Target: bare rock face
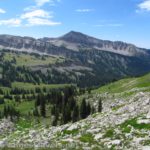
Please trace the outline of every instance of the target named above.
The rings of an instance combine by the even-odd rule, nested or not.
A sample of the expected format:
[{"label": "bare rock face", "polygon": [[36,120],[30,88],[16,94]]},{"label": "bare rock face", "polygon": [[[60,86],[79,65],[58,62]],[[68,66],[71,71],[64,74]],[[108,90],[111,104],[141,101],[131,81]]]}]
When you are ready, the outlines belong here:
[{"label": "bare rock face", "polygon": [[47,49],[45,48],[49,46],[49,43],[47,46],[46,43],[39,40],[33,39],[35,38],[27,37],[14,36],[8,35],[1,35],[0,38],[0,47],[3,48],[16,50],[25,51],[41,51]]},{"label": "bare rock face", "polygon": [[149,111],[146,117],[148,119],[150,119],[150,111]]},{"label": "bare rock face", "polygon": [[74,51],[78,51],[82,49],[87,50],[96,49],[94,50],[106,51],[115,53],[127,56],[135,56],[148,55],[148,52],[144,49],[139,48],[133,45],[118,41],[115,42],[97,39],[81,33],[73,31],[72,31],[58,38],[46,38],[36,39],[29,37],[25,37],[6,35],[0,35],[0,47],[3,48],[15,50],[25,51],[32,52],[52,53],[53,52],[49,51],[50,49],[57,50],[58,55],[60,52],[61,54],[61,50],[58,51],[58,49],[63,47],[64,48],[69,49]]},{"label": "bare rock face", "polygon": [[0,121],[0,134],[2,135],[7,133],[11,133],[14,129],[14,125],[11,121],[7,119],[4,119]]},{"label": "bare rock face", "polygon": [[63,45],[67,47],[71,47],[72,45],[72,49],[76,50],[83,49],[94,49],[106,51],[113,52],[119,54],[130,56],[136,56],[140,54],[146,55],[146,52],[144,50],[137,47],[135,45],[129,44],[122,42],[118,41],[112,42],[113,41],[103,40],[97,39],[81,33],[73,31],[72,31],[57,39],[51,39],[48,41],[54,41],[53,44],[58,45],[61,43]]}]

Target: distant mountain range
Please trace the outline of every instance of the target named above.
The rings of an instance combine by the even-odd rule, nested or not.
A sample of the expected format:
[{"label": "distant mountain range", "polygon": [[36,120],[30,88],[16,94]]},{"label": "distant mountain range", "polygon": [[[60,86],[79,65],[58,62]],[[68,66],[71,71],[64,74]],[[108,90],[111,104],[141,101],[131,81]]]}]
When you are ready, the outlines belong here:
[{"label": "distant mountain range", "polygon": [[112,52],[118,54],[129,56],[134,56],[147,55],[148,51],[146,51],[146,49],[139,48],[134,45],[118,41],[112,42],[113,41],[102,40],[83,34],[79,32],[71,31],[63,36],[56,38],[47,38],[35,39],[31,37],[24,37],[8,35],[0,35],[0,47],[14,50],[18,50],[21,51],[21,50],[30,52],[44,52],[48,54],[50,53],[49,50],[50,48],[54,46],[59,47],[64,47],[69,50],[77,51],[82,50],[90,50],[92,49],[105,51]]},{"label": "distant mountain range", "polygon": [[[136,76],[141,75],[150,71],[150,51],[146,49],[137,47],[134,45],[118,41],[114,42],[105,40],[101,40],[75,31],[72,31],[62,36],[57,38],[50,38],[44,37],[46,38],[37,39],[29,37],[24,37],[8,35],[0,35],[0,49],[6,49],[18,51],[23,51],[31,53],[36,53],[50,55],[59,55],[71,60],[71,63],[66,63],[59,67],[65,68],[65,71],[72,71],[67,68],[71,66],[74,67],[73,72],[78,72],[82,77],[78,80],[82,80],[85,84],[84,86],[98,85],[125,77],[130,76]],[[78,69],[82,67],[82,69]]]}]

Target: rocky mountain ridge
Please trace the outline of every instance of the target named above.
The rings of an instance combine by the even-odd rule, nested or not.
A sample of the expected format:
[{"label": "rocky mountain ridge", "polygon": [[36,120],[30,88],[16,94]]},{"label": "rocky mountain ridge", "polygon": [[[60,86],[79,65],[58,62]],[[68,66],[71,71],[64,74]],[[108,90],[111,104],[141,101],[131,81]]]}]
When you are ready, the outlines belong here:
[{"label": "rocky mountain ridge", "polygon": [[[45,38],[37,39],[30,37],[26,37],[7,35],[0,35],[0,47],[5,49],[9,49],[22,51],[33,52],[39,52],[49,54],[51,54],[51,51],[48,50],[53,49],[63,48],[74,51],[78,51],[84,49],[88,50],[93,49],[98,50],[111,52],[127,56],[135,56],[146,55],[150,53],[144,49],[136,47],[136,46],[122,42],[118,41],[114,42],[110,41],[97,39],[93,37],[83,34],[79,32],[71,31],[63,36],[56,38]],[[60,52],[61,50],[56,53],[62,55],[64,54]]]}]

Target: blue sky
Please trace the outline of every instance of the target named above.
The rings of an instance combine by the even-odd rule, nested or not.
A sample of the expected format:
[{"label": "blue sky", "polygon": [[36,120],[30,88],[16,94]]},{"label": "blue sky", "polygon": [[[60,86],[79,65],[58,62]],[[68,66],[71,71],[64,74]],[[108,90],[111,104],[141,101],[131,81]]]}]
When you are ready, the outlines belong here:
[{"label": "blue sky", "polygon": [[38,38],[41,37],[55,37],[60,36],[72,30],[81,32],[101,39],[111,40],[115,41],[116,40],[123,41],[135,44],[141,47],[150,48],[150,0],[0,0],[0,34],[9,34],[25,36],[30,36]]}]

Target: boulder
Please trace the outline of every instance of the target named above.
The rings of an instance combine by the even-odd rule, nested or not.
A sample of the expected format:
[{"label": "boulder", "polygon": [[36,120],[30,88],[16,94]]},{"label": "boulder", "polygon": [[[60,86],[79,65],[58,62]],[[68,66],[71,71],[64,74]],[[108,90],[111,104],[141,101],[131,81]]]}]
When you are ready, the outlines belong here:
[{"label": "boulder", "polygon": [[121,140],[117,140],[119,139],[115,140],[114,140],[109,143],[112,145],[120,145],[121,144]]},{"label": "boulder", "polygon": [[150,123],[150,119],[141,119],[143,120],[138,120],[137,123],[140,124],[149,124]]},{"label": "boulder", "polygon": [[94,139],[97,140],[102,138],[103,136],[103,134],[99,133],[95,135]]},{"label": "boulder", "polygon": [[146,116],[147,119],[150,119],[150,111],[149,111]]},{"label": "boulder", "polygon": [[67,130],[71,131],[77,129],[78,129],[78,125],[77,124],[72,124]]}]

